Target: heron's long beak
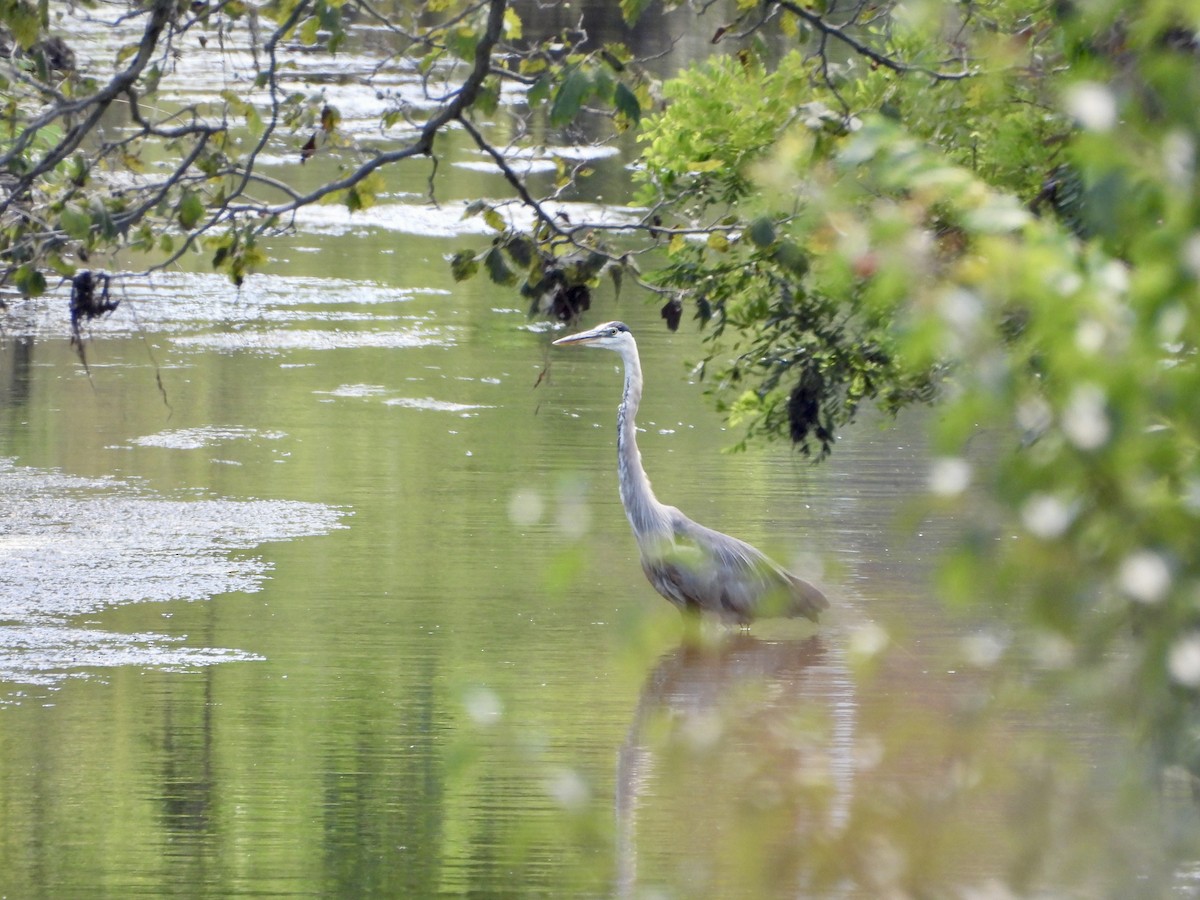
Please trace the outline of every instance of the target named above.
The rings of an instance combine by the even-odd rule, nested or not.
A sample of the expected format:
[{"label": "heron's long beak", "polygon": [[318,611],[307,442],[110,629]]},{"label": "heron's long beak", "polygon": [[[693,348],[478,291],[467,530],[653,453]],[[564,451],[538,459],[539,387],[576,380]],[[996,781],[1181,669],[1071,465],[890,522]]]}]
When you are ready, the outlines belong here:
[{"label": "heron's long beak", "polygon": [[586,343],[597,339],[603,336],[601,332],[597,329],[593,329],[566,336],[552,342],[555,345],[562,345]]}]

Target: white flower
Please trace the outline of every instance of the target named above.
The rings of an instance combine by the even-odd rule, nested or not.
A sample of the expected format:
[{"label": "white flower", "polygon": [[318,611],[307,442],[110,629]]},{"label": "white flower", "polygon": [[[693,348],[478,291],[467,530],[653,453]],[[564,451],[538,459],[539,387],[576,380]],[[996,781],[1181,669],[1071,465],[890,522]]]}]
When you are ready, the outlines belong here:
[{"label": "white flower", "polygon": [[1193,633],[1177,640],[1169,649],[1167,662],[1169,674],[1177,682],[1185,686],[1193,688],[1200,687],[1200,633]]},{"label": "white flower", "polygon": [[1136,601],[1147,604],[1159,603],[1165,596],[1171,584],[1171,574],[1168,564],[1159,553],[1148,550],[1139,550],[1126,557],[1121,563],[1118,574],[1118,582],[1123,592]]}]

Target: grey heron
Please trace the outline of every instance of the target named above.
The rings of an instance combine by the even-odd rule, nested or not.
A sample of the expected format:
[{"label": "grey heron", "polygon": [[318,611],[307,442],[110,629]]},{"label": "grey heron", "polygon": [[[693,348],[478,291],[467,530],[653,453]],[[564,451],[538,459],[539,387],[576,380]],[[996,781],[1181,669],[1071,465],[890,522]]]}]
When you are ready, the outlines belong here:
[{"label": "grey heron", "polygon": [[644,573],[656,590],[684,613],[708,613],[728,622],[746,625],[754,619],[770,616],[791,617],[803,616],[815,622],[820,612],[828,607],[828,600],[818,588],[783,568],[748,543],[696,523],[674,507],[663,504],[654,495],[637,447],[635,417],[643,394],[643,380],[636,342],[627,325],[613,320],[588,330],[557,339],[554,345],[579,345],[612,350],[619,354],[624,363],[624,391],[617,415],[618,482],[621,500],[638,546]]}]

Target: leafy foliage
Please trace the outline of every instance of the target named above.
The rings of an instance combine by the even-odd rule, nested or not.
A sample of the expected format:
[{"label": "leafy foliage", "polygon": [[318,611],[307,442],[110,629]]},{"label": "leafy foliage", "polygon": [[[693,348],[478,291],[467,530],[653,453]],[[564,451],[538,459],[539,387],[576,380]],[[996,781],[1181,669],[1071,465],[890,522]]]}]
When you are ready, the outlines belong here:
[{"label": "leafy foliage", "polygon": [[[943,470],[973,473],[979,493],[968,490],[969,478],[934,479],[934,489],[970,523],[964,544],[942,573],[942,589],[955,604],[987,607],[1010,625],[998,639],[1020,680],[1081,697],[1102,697],[1107,710],[1151,740],[1160,764],[1200,774],[1199,732],[1200,644],[1196,606],[1196,406],[1196,297],[1194,135],[1200,133],[1197,106],[1164,99],[1169,84],[1195,81],[1200,61],[1192,38],[1180,45],[1158,17],[1123,10],[1115,17],[1076,14],[1060,37],[1063,47],[1087,44],[1081,75],[1064,63],[1056,73],[1054,127],[1065,132],[1057,155],[1032,141],[1029,164],[1068,166],[1076,193],[1070,217],[1040,216],[1016,165],[990,166],[990,150],[1011,147],[1011,136],[998,129],[995,148],[980,139],[979,164],[966,167],[953,140],[947,152],[887,113],[868,115],[827,154],[812,154],[812,141],[790,147],[785,137],[759,175],[768,194],[819,194],[823,208],[780,225],[802,246],[824,242],[823,259],[808,275],[820,284],[842,283],[857,315],[880,313],[890,335],[889,351],[913,372],[945,363],[949,387],[936,420]],[[982,456],[967,449],[983,433],[992,448]],[[787,342],[774,334],[755,353]],[[774,411],[764,405],[750,411],[764,420]],[[785,308],[775,300],[761,320]],[[853,271],[866,253],[870,271]]]},{"label": "leafy foliage", "polygon": [[[886,264],[865,225],[848,234],[838,211],[863,204],[862,185],[821,177],[870,114],[903,123],[908,133],[938,146],[949,161],[968,167],[990,185],[1033,203],[1055,172],[1071,122],[1050,106],[1046,74],[1058,56],[1049,16],[1009,2],[974,7],[969,18],[931,8],[905,21],[877,19],[864,31],[878,40],[865,67],[860,58],[838,63],[811,49],[788,51],[775,61],[759,46],[703,64],[663,86],[671,105],[645,122],[642,202],[653,205],[661,220],[718,221],[733,234],[745,227],[753,247],[671,244],[668,265],[652,280],[665,287],[701,286],[691,291],[700,320],[714,322],[709,365],[722,406],[747,426],[746,436],[785,435],[818,459],[830,452],[838,432],[867,400],[890,412],[932,399],[947,361],[932,353],[904,354],[895,339],[895,325],[904,315],[910,279]],[[877,226],[912,236],[914,224],[947,256],[961,252],[962,226],[940,208],[928,208],[919,222],[889,213]],[[820,47],[840,32],[787,3],[783,31],[799,34],[817,20],[825,29]],[[923,60],[936,52],[988,60],[990,68],[952,70]],[[775,190],[781,166],[814,175]],[[955,26],[956,45],[943,48],[939,36]],[[926,275],[937,278],[941,261],[931,257]],[[737,334],[725,343],[726,324]]]}]

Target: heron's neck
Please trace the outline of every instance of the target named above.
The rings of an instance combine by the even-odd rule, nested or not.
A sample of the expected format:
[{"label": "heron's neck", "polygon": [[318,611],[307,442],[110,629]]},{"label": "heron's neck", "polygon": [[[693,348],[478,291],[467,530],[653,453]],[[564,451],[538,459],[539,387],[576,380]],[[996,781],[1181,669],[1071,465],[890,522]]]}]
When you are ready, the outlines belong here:
[{"label": "heron's neck", "polygon": [[625,376],[623,399],[618,409],[618,432],[617,439],[619,488],[623,506],[636,537],[640,539],[657,533],[665,527],[661,505],[653,493],[650,482],[645,473],[637,444],[635,418],[642,396],[642,376],[639,358],[635,349],[630,352],[622,352]]}]

